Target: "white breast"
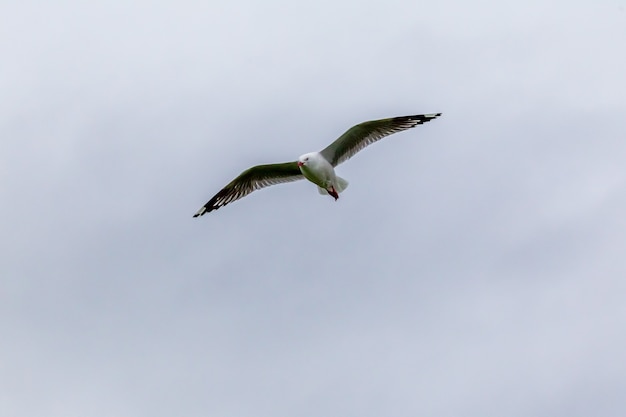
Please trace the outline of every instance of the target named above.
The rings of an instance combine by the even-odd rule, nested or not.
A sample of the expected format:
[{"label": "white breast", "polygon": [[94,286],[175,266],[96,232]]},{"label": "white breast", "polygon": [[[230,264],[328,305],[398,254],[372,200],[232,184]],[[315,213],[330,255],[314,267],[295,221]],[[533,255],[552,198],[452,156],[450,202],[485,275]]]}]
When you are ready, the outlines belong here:
[{"label": "white breast", "polygon": [[336,176],[333,166],[322,156],[318,153],[307,154],[308,160],[306,164],[300,167],[302,173],[308,180],[325,189],[334,184]]}]

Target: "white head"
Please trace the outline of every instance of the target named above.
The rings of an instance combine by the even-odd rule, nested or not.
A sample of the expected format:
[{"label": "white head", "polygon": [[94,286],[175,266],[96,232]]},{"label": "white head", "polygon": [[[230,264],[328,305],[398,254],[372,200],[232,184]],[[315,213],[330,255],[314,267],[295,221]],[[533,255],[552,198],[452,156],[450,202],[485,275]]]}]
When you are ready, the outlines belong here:
[{"label": "white head", "polygon": [[314,158],[314,157],[316,153],[314,152],[310,153],[309,153],[301,155],[298,159],[297,163],[299,167],[304,165],[308,165],[309,161]]}]

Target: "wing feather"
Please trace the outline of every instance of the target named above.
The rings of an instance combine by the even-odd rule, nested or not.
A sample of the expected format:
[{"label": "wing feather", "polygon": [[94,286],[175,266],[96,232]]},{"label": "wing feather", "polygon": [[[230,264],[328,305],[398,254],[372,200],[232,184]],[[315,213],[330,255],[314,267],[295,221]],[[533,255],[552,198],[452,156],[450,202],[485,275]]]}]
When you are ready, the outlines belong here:
[{"label": "wing feather", "polygon": [[320,152],[334,167],[349,159],[362,149],[388,135],[409,129],[434,119],[441,115],[441,113],[434,113],[432,114],[427,114],[408,116],[390,118],[365,122],[354,126],[327,147]]},{"label": "wing feather", "polygon": [[221,190],[206,203],[193,217],[197,217],[218,209],[249,194],[254,191],[273,185],[283,183],[299,180],[304,178],[296,162],[289,162],[285,163],[258,165],[250,168],[244,171]]}]

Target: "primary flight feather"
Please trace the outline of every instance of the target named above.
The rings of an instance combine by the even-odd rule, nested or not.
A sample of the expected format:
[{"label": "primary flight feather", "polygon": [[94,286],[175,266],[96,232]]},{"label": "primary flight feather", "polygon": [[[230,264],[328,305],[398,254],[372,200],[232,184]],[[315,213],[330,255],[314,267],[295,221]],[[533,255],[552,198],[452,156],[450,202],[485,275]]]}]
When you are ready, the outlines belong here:
[{"label": "primary flight feather", "polygon": [[239,199],[254,191],[271,185],[299,180],[305,178],[317,185],[320,193],[331,196],[337,201],[339,194],[347,187],[348,182],[335,174],[334,167],[347,160],[364,148],[388,135],[409,129],[437,118],[441,113],[397,117],[364,122],[354,126],[348,130],[336,140],[321,151],[308,153],[299,157],[297,161],[275,164],[257,165],[246,170],[228,184],[195,213],[193,217],[201,216]]}]

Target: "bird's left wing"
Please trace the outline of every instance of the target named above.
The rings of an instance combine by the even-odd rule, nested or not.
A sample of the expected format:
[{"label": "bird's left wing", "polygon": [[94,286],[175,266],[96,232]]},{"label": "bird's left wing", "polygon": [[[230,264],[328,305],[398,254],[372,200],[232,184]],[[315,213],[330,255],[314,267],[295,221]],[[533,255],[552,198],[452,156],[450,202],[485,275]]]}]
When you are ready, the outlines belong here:
[{"label": "bird's left wing", "polygon": [[442,113],[433,113],[431,114],[426,114],[398,117],[364,122],[354,126],[348,130],[341,136],[327,147],[320,152],[324,158],[334,166],[346,161],[358,152],[367,146],[391,134],[405,130],[427,122],[436,118]]},{"label": "bird's left wing", "polygon": [[271,185],[299,180],[304,178],[296,162],[259,165],[250,168],[246,170],[228,184],[207,202],[193,217],[197,217],[217,209],[243,197],[252,192]]}]

